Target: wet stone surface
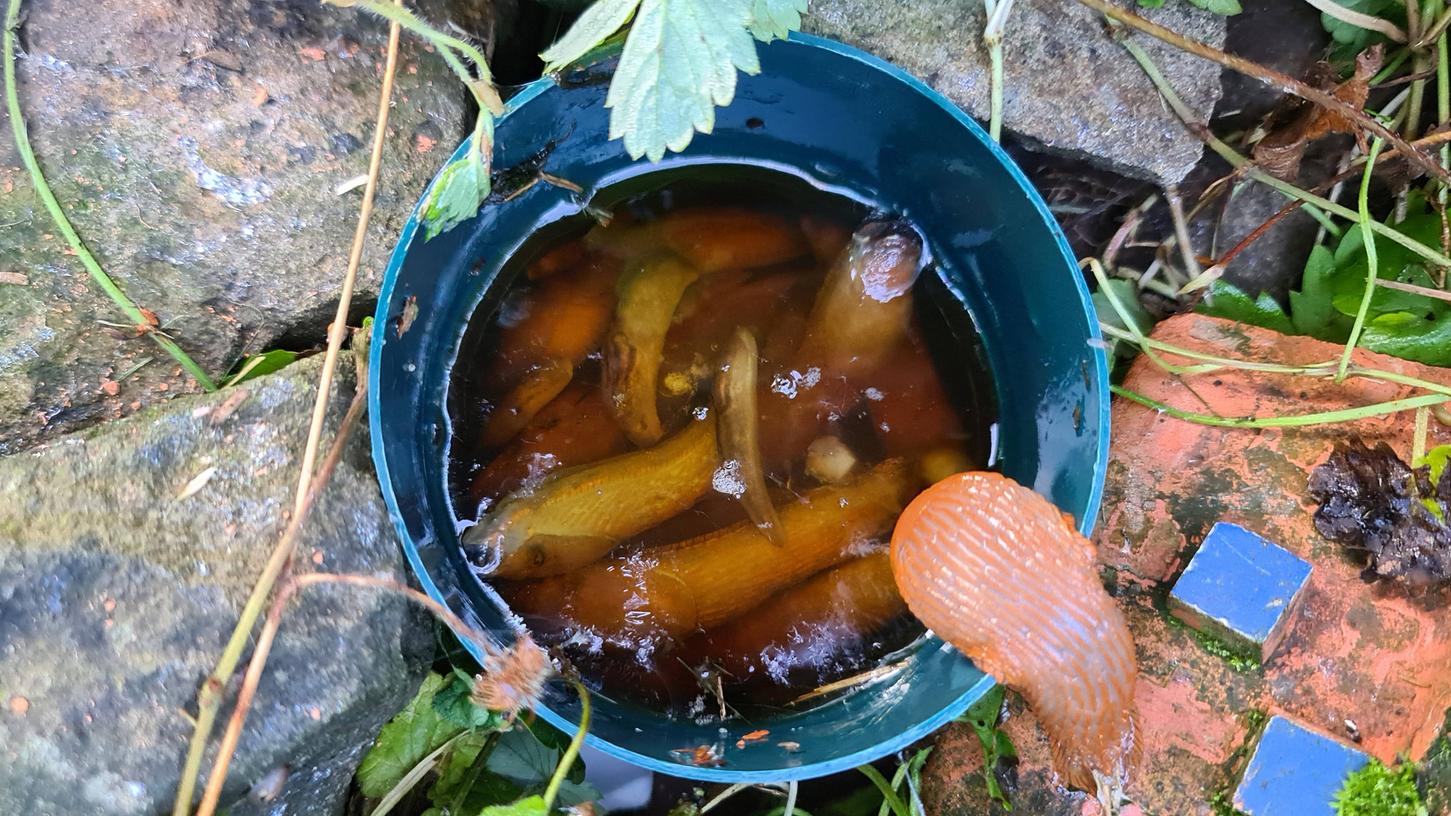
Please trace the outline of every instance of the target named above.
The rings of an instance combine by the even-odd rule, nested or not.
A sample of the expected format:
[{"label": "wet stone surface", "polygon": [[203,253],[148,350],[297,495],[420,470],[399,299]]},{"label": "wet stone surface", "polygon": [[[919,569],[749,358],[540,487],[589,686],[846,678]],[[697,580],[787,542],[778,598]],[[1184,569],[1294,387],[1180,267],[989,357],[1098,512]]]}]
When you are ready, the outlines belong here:
[{"label": "wet stone surface", "polygon": [[[76,814],[126,816],[169,812],[188,740],[197,689],[219,655],[253,582],[282,529],[281,512],[290,507],[321,359],[316,357],[217,395],[185,397],[95,430],[63,437],[0,463],[0,663],[0,813],[45,816]],[[231,771],[223,802],[234,816],[258,812],[335,816],[356,767],[380,726],[410,699],[434,644],[426,618],[394,597],[350,588],[307,588],[286,615]],[[371,467],[365,430],[357,433],[299,543],[298,569],[359,573],[407,581],[405,567]],[[281,798],[265,810],[238,801],[250,785],[284,762],[292,769]],[[352,365],[344,359],[323,439],[330,440],[353,389]],[[216,734],[225,726],[231,703],[222,708]]]},{"label": "wet stone surface", "polygon": [[[198,0],[191,2],[97,0],[80,13],[70,0],[27,1],[17,88],[40,166],[83,239],[120,286],[215,377],[226,371],[243,353],[261,350],[284,335],[321,338],[332,315],[354,226],[359,193],[335,194],[333,188],[366,172],[386,34],[376,18],[310,0]],[[75,260],[38,200],[9,135],[0,142],[0,223],[7,249],[0,268],[0,455],[195,388],[168,357],[127,323]],[[387,172],[383,174],[355,302],[360,315],[369,309],[394,238],[428,180],[466,128],[465,93],[439,59],[405,36],[389,128]],[[459,4],[438,0],[422,9],[435,19],[453,19],[468,31],[489,32],[506,24],[511,1]]]}]

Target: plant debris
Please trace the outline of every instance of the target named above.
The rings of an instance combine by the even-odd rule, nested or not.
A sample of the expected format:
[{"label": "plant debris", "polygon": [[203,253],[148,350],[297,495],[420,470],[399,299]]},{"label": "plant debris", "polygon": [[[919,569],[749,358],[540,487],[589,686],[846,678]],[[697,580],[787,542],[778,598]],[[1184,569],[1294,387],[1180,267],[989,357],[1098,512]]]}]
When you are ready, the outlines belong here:
[{"label": "plant debris", "polygon": [[1368,555],[1370,569],[1379,577],[1398,579],[1413,587],[1424,588],[1447,583],[1451,578],[1451,527],[1444,521],[1451,506],[1451,479],[1442,478],[1433,486],[1429,468],[1410,468],[1384,441],[1371,448],[1358,440],[1337,446],[1327,461],[1313,470],[1309,482],[1310,495],[1321,505],[1314,517],[1316,529],[1326,538]]}]

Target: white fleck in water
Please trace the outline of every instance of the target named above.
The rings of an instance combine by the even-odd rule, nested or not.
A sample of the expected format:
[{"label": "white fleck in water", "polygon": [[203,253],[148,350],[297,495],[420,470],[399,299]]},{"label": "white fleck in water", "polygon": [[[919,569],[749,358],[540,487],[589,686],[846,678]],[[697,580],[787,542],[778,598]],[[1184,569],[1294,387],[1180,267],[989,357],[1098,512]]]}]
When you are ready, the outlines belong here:
[{"label": "white fleck in water", "polygon": [[708,418],[709,410],[706,406],[700,406],[693,409],[692,414],[697,421],[702,421]]},{"label": "white fleck in water", "polygon": [[712,479],[712,488],[718,492],[740,499],[744,494],[746,487],[740,473],[740,464],[738,460],[731,459],[723,462],[714,473]]},{"label": "white fleck in water", "polygon": [[875,401],[880,401],[884,399],[884,394],[878,389],[874,387],[868,387],[863,393],[868,400]]}]

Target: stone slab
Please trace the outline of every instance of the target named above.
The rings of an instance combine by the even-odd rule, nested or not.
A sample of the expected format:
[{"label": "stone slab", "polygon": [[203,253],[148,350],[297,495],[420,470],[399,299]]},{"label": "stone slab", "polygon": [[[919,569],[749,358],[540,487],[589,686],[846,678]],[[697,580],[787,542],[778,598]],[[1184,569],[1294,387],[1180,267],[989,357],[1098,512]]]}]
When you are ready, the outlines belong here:
[{"label": "stone slab", "polygon": [[[1106,34],[1102,16],[1070,0],[1017,0],[1008,21],[1004,43],[1004,128],[1049,151],[1089,160],[1123,174],[1162,183],[1178,183],[1199,160],[1204,147],[1165,106],[1137,63]],[[892,62],[920,78],[981,121],[989,117],[989,59],[981,38],[986,19],[983,3],[954,0],[885,3],[874,0],[816,0],[803,20],[806,31],[845,41]],[[1140,35],[1139,41],[1187,103],[1206,120],[1220,96],[1219,66]],[[1225,19],[1179,1],[1151,11],[1131,2],[1124,4],[1164,26],[1219,48],[1225,43]],[[868,103],[862,115],[873,115]]]}]

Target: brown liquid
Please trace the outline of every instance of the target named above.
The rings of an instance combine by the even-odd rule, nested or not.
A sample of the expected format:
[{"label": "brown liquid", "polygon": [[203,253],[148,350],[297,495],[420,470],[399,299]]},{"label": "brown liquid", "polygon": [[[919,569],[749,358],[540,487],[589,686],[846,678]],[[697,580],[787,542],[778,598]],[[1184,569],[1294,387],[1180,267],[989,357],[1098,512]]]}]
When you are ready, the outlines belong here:
[{"label": "brown liquid", "polygon": [[[681,483],[688,509],[675,513],[667,499],[647,502],[659,520],[639,525],[630,500],[588,504],[593,495],[556,497],[558,506],[584,507],[568,520],[549,518],[539,557],[505,559],[503,572],[522,579],[491,581],[542,642],[560,647],[597,691],[704,721],[729,713],[781,705],[820,686],[865,670],[921,633],[896,594],[884,553],[895,514],[911,496],[948,471],[989,465],[986,428],[993,418],[974,337],[946,324],[931,295],[944,290],[929,264],[900,306],[901,319],[862,314],[849,328],[874,327],[870,347],[839,363],[823,363],[853,334],[811,326],[831,271],[866,214],[865,207],[775,178],[772,184],[681,184],[621,203],[608,228],[579,222],[574,233],[521,251],[504,272],[516,281],[500,302],[482,303],[464,340],[452,385],[451,490],[461,517],[486,525],[549,493],[559,474],[679,440],[704,419],[726,428],[717,381],[744,328],[756,353],[755,412],[765,490],[779,518],[771,536],[753,524],[743,502],[740,461],[725,459],[698,497]],[[622,470],[579,490],[643,490],[652,475]],[[638,277],[655,257],[673,264],[643,284]],[[556,511],[548,504],[515,526]],[[639,528],[618,539],[593,535]],[[498,561],[474,549],[475,563]],[[884,308],[869,298],[862,309]]]}]

